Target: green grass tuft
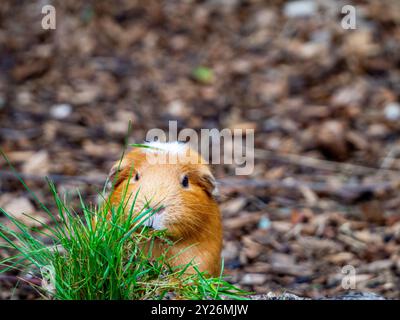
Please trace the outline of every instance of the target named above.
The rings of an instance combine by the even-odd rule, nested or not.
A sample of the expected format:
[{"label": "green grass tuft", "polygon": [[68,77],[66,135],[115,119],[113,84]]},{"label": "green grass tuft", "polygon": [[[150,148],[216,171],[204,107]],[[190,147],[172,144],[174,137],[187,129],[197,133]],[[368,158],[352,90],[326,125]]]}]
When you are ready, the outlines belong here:
[{"label": "green grass tuft", "polygon": [[[32,228],[22,223],[0,208],[0,212],[15,226],[12,228],[0,223],[0,238],[6,242],[5,247],[16,254],[0,261],[0,273],[14,269],[37,274],[42,280],[42,286],[36,288],[47,298],[66,300],[73,299],[155,299],[171,298],[188,299],[243,299],[246,293],[223,279],[222,275],[218,278],[212,278],[199,271],[192,264],[176,267],[171,266],[165,253],[156,259],[151,256],[151,251],[143,249],[145,243],[150,249],[156,240],[172,244],[164,231],[156,231],[143,226],[144,221],[155,213],[149,209],[134,213],[131,207],[126,217],[125,199],[132,196],[125,193],[120,205],[112,207],[106,204],[99,208],[87,206],[80,195],[80,209],[78,215],[59,195],[54,184],[48,181],[58,211],[55,215],[41,203],[40,204],[51,220],[50,224],[41,224],[41,228]],[[188,267],[193,267],[197,273],[193,274],[183,273]],[[108,212],[112,217],[106,219]],[[92,224],[94,218],[98,221]]]}]

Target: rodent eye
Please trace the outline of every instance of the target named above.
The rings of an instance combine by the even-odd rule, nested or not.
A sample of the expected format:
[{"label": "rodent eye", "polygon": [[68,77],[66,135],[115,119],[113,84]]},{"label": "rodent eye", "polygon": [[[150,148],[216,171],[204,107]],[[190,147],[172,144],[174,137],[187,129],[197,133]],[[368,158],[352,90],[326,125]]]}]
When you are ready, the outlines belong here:
[{"label": "rodent eye", "polygon": [[181,183],[184,188],[187,188],[189,185],[189,179],[187,175],[184,175],[182,179]]},{"label": "rodent eye", "polygon": [[134,179],[136,181],[138,181],[140,178],[140,176],[138,172],[136,172]]}]

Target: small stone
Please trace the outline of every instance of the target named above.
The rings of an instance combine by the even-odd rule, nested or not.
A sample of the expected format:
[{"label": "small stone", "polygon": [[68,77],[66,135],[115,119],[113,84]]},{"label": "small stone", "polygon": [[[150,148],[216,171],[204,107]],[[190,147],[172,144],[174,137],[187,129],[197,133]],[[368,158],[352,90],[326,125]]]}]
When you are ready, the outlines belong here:
[{"label": "small stone", "polygon": [[370,292],[350,292],[343,295],[330,298],[323,298],[327,300],[333,300],[331,299],[338,300],[385,300],[385,298],[377,294]]},{"label": "small stone", "polygon": [[328,45],[331,41],[332,37],[332,33],[330,31],[326,30],[316,30],[311,34],[311,38],[312,42],[316,43],[320,43],[326,45]]},{"label": "small stone", "polygon": [[237,258],[239,254],[239,250],[238,245],[234,244],[236,243],[232,241],[227,241],[221,254],[225,261],[229,261],[233,260]]},{"label": "small stone", "polygon": [[169,103],[167,107],[168,111],[169,114],[176,117],[184,117],[188,115],[188,111],[186,105],[180,100],[174,100]]},{"label": "small stone", "polygon": [[4,207],[4,211],[14,216],[21,215],[22,213],[29,214],[35,211],[34,207],[33,206],[29,199],[23,197],[19,197],[14,199],[7,203]]},{"label": "small stone", "polygon": [[395,121],[400,119],[400,104],[396,102],[393,102],[386,105],[384,110],[385,116],[388,120]]},{"label": "small stone", "polygon": [[368,127],[367,132],[367,136],[368,136],[376,138],[382,138],[386,137],[389,133],[389,131],[388,127],[382,124],[372,124]]},{"label": "small stone", "polygon": [[223,12],[227,13],[231,12],[236,8],[239,6],[240,2],[239,0],[209,0],[208,3],[208,5],[212,8],[217,8]]},{"label": "small stone", "polygon": [[269,9],[260,9],[262,10],[256,12],[253,17],[253,23],[259,28],[269,27],[275,25],[277,21],[277,16],[275,12],[273,10]]},{"label": "small stone", "polygon": [[71,113],[72,112],[72,108],[71,105],[67,104],[59,104],[52,106],[50,111],[50,115],[54,118],[59,120],[67,118]]},{"label": "small stone", "polygon": [[327,256],[326,259],[334,264],[342,264],[347,262],[351,260],[354,256],[352,253],[348,252],[340,252],[338,253],[337,253]]},{"label": "small stone", "polygon": [[278,296],[276,294],[272,292],[268,292],[267,294],[267,298],[270,299],[276,298]]},{"label": "small stone", "polygon": [[245,197],[238,197],[238,198],[226,201],[221,206],[221,210],[224,216],[225,217],[229,216],[233,216],[239,213],[239,211],[243,209],[246,205],[247,201]]},{"label": "small stone", "polygon": [[345,39],[344,45],[343,49],[345,54],[357,57],[371,57],[377,55],[381,51],[381,47],[375,42],[372,30],[366,29],[362,29],[360,30],[355,30],[348,35]]},{"label": "small stone", "polygon": [[362,83],[356,83],[356,84],[339,88],[333,95],[331,101],[334,106],[360,105],[362,102],[365,95],[366,90],[366,86]]},{"label": "small stone", "polygon": [[22,106],[28,106],[32,101],[32,94],[30,92],[26,91],[23,91],[17,94],[17,102]]},{"label": "small stone", "polygon": [[348,155],[348,147],[345,134],[347,133],[347,129],[344,123],[336,120],[329,120],[322,123],[318,131],[317,142],[319,147],[330,157],[334,158],[338,160],[345,160]]},{"label": "small stone", "polygon": [[385,260],[380,260],[374,261],[364,266],[360,267],[358,271],[360,272],[375,273],[379,273],[383,271],[391,268],[394,264],[394,262],[390,259],[383,259]]},{"label": "small stone", "polygon": [[270,228],[271,226],[271,221],[266,217],[261,217],[260,221],[259,222],[258,226],[260,229],[264,229],[265,230]]},{"label": "small stone", "polygon": [[25,163],[22,166],[22,171],[23,173],[34,174],[39,174],[44,175],[48,173],[49,171],[49,155],[46,150],[42,150],[33,154],[33,155],[26,159]]},{"label": "small stone", "polygon": [[252,67],[252,65],[250,61],[243,59],[237,59],[239,60],[235,60],[232,64],[232,71],[238,74],[246,74],[250,72]]},{"label": "small stone", "polygon": [[263,125],[263,130],[269,132],[273,132],[279,130],[281,126],[281,122],[276,118],[270,118],[266,120],[264,120]]},{"label": "small stone", "polygon": [[22,167],[22,172],[24,173],[31,174],[35,174],[46,175],[49,171],[49,156],[46,150],[41,150],[32,155],[31,157],[26,160]]},{"label": "small stone", "polygon": [[315,1],[306,0],[302,0],[300,1],[294,1],[286,3],[284,7],[284,14],[288,17],[305,17],[310,16],[316,13],[317,9],[317,7]]},{"label": "small stone", "polygon": [[289,232],[292,228],[293,227],[291,223],[286,221],[275,221],[273,222],[272,223],[272,229],[275,230],[280,233],[285,233]]},{"label": "small stone", "polygon": [[264,274],[253,274],[249,273],[251,274],[245,274],[242,279],[241,282],[241,284],[246,285],[262,285],[267,280],[267,276]]},{"label": "small stone", "polygon": [[324,46],[320,44],[316,43],[308,42],[310,43],[306,43],[300,46],[298,51],[297,54],[301,57],[305,59],[309,59],[317,57],[317,56],[322,54],[324,51]]},{"label": "small stone", "polygon": [[[28,198],[24,197],[15,197],[7,202],[3,207],[5,212],[10,215],[24,225],[28,227],[41,227],[44,223],[48,223],[46,216],[41,213],[36,211],[32,203]],[[10,220],[4,223],[10,228],[15,230],[19,228]]]}]

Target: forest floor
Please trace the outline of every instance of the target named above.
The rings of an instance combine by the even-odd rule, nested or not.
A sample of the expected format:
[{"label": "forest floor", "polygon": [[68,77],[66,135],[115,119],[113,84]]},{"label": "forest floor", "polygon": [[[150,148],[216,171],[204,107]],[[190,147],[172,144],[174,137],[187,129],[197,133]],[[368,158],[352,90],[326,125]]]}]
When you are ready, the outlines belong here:
[{"label": "forest floor", "polygon": [[[388,298],[400,298],[400,91],[400,1],[347,1],[357,8],[357,29],[347,31],[341,27],[341,1],[298,1],[296,6],[284,1],[239,0],[177,1],[54,1],[57,12],[56,30],[42,30],[41,25],[41,2],[0,1],[0,146],[40,199],[53,208],[49,190],[41,177],[52,175],[60,192],[75,195],[77,186],[88,202],[95,202],[110,167],[121,155],[129,121],[133,123],[129,142],[142,143],[148,130],[154,128],[168,129],[168,120],[178,120],[178,128],[234,128],[255,130],[255,170],[250,176],[235,176],[233,165],[218,165],[213,168],[217,177],[221,181],[225,271],[232,282],[257,293],[284,292],[315,298],[346,293],[342,283],[344,266],[355,267],[357,290],[373,292]],[[45,219],[40,209],[16,179],[11,176],[7,164],[0,157],[0,206],[10,213],[32,212],[38,219]],[[37,297],[34,291],[23,285],[13,291],[15,274],[0,278],[0,299]],[[200,66],[208,70],[205,78],[192,75]],[[0,250],[0,258],[9,254]]]}]

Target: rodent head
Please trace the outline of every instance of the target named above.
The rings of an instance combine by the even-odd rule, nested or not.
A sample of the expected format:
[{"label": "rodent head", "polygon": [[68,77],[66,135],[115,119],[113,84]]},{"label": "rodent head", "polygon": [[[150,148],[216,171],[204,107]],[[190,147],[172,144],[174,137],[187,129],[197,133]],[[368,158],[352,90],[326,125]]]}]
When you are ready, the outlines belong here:
[{"label": "rodent head", "polygon": [[146,148],[140,147],[135,148],[112,167],[109,180],[114,182],[114,190],[110,196],[111,204],[118,205],[125,190],[128,190],[125,199],[128,199],[127,211],[131,207],[135,197],[134,212],[138,212],[144,208],[149,207],[159,211],[146,221],[147,225],[155,229],[167,229],[169,234],[175,239],[186,239],[195,237],[213,237],[212,233],[221,231],[212,229],[213,224],[220,228],[220,214],[215,197],[217,190],[215,180],[205,160],[195,151],[184,144],[176,142],[172,143],[164,143],[155,142],[148,143]]}]

